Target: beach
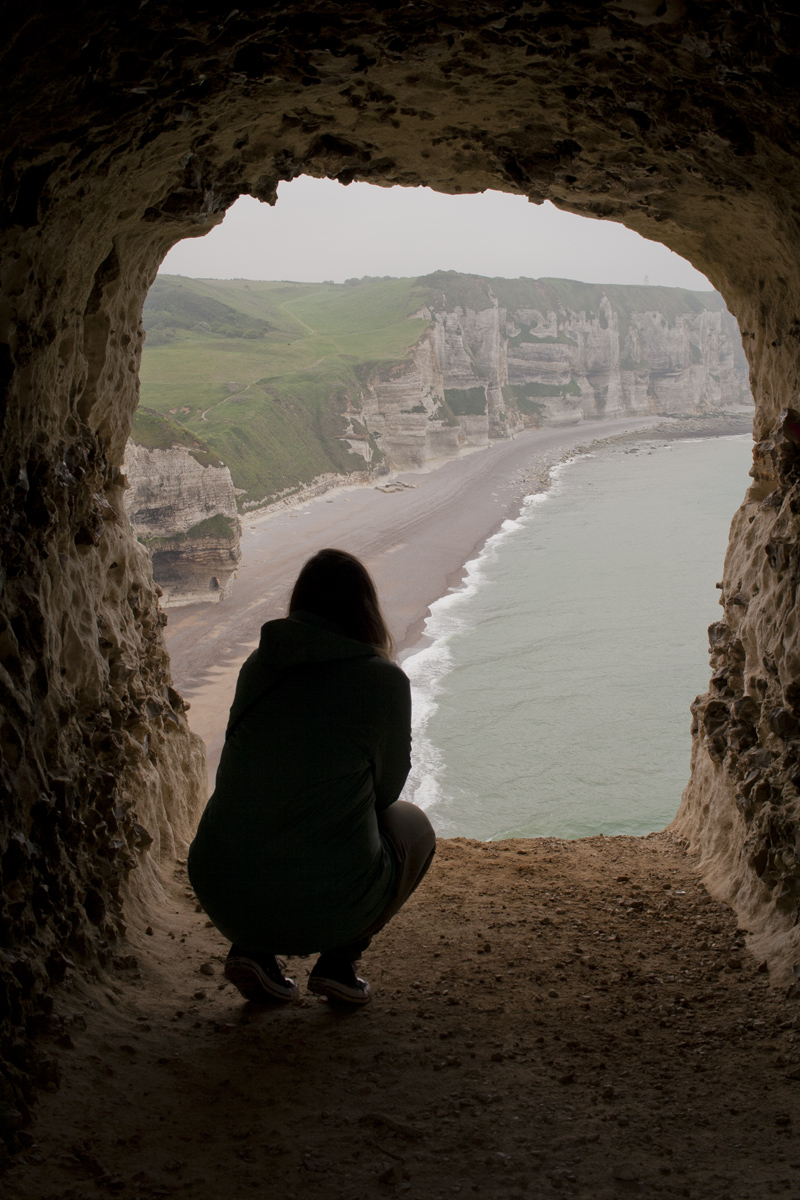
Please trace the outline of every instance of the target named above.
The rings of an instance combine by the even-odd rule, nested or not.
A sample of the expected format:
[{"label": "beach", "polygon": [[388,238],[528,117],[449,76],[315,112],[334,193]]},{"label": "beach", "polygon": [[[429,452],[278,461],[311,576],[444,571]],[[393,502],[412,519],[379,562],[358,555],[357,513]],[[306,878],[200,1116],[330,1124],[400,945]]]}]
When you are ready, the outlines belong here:
[{"label": "beach", "polygon": [[217,605],[196,605],[170,610],[166,633],[176,687],[191,705],[189,722],[207,745],[209,780],[215,778],[227,717],[241,663],[257,645],[261,624],[284,614],[294,579],[306,558],[326,545],[348,550],[364,560],[375,579],[400,654],[419,644],[431,604],[462,581],[465,566],[508,518],[517,516],[523,497],[546,487],[551,466],[596,442],[652,434],[660,437],[721,435],[748,429],[748,412],[727,417],[697,418],[665,422],[659,417],[620,418],[528,431],[425,471],[400,473],[391,480],[408,485],[386,493],[385,484],[344,487],[293,508],[264,515],[250,514],[243,519],[242,560],[231,597]]}]

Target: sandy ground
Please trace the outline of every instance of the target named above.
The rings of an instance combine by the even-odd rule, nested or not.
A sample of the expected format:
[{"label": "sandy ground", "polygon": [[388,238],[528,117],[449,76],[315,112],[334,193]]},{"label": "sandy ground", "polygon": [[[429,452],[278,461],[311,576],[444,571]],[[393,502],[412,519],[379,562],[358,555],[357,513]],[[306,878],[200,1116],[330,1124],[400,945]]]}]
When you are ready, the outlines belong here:
[{"label": "sandy ground", "polygon": [[260,627],[267,620],[284,615],[291,588],[303,561],[325,545],[346,549],[363,559],[375,577],[383,607],[400,650],[418,642],[431,603],[461,581],[464,567],[508,516],[516,516],[523,496],[541,488],[546,469],[576,447],[601,438],[655,427],[658,417],[585,422],[567,428],[532,430],[426,472],[401,473],[397,478],[414,486],[388,494],[370,486],[343,488],[284,513],[243,519],[242,560],[232,596],[218,605],[201,604],[170,610],[166,633],[176,687],[190,703],[189,723],[206,742],[210,782],[214,780],[239,667],[258,642]]},{"label": "sandy ground", "polygon": [[578,841],[443,842],[427,881],[365,956],[362,968],[376,994],[368,1008],[347,1015],[304,993],[311,959],[290,961],[304,998],[286,1007],[248,1004],[220,977],[226,945],[193,904],[179,863],[170,903],[117,972],[90,989],[76,981],[60,991],[51,1051],[60,1057],[61,1089],[41,1099],[22,1151],[0,1182],[0,1193],[16,1200],[83,1200],[103,1196],[224,1200],[262,1194],[295,1200],[581,1197],[590,1200],[660,1195],[710,1200],[800,1196],[800,1004],[772,990],[729,910],[708,898],[682,845],[664,833],[642,838],[594,838]]}]

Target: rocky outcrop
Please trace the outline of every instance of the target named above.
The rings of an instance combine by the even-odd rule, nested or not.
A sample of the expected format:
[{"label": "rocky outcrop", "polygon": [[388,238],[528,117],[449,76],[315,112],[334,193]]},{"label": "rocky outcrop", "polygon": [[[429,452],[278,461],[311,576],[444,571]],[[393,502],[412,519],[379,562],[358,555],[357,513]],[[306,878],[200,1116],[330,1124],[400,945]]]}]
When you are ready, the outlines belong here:
[{"label": "rocky outcrop", "polygon": [[[392,468],[418,467],[502,437],[531,424],[573,424],[592,417],[647,413],[705,413],[750,400],[747,366],[738,329],[718,294],[651,287],[594,286],[567,281],[493,280],[442,272],[417,281],[440,295],[413,315],[431,323],[406,362],[374,372],[363,395],[363,421]],[[463,304],[448,305],[448,293],[469,291]],[[584,307],[569,306],[574,292]]]},{"label": "rocky outcrop", "polygon": [[722,579],[718,584],[723,614],[709,629],[712,676],[709,691],[694,701],[692,771],[674,827],[702,848],[704,870],[720,891],[733,896],[764,957],[790,962],[800,951],[800,624],[797,615],[797,591],[800,580],[800,413],[790,408],[783,412],[777,431],[755,445],[753,483],[734,521]]},{"label": "rocky outcrop", "polygon": [[[135,414],[133,440],[152,448],[200,442],[230,467],[242,511],[265,506],[333,476],[353,477],[424,465],[509,436],[526,424],[577,423],[585,417],[647,413],[714,414],[721,405],[749,398],[747,367],[738,330],[718,293],[646,286],[594,285],[564,279],[488,278],[448,270],[421,277],[350,279],[344,283],[288,284],[280,281],[204,280],[159,276],[143,310],[149,333],[143,360],[143,389],[149,405]],[[257,350],[249,334],[260,336]]]},{"label": "rocky outcrop", "polygon": [[241,559],[235,491],[228,468],[204,463],[187,447],[179,445],[166,449],[149,449],[128,441],[122,469],[127,479],[126,506],[137,539],[150,552],[155,580],[162,590],[162,607],[173,607],[200,602],[218,602],[229,595],[235,571]]}]

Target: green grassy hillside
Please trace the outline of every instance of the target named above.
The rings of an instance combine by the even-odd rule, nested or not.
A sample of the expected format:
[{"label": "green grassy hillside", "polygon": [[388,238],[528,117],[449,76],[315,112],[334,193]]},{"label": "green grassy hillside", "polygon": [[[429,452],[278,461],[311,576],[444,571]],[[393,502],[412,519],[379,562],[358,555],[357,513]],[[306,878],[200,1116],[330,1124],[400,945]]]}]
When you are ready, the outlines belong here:
[{"label": "green grassy hillside", "polygon": [[[247,490],[239,502],[259,501],[298,486],[322,473],[364,470],[364,458],[352,452],[343,437],[348,425],[343,413],[359,409],[361,386],[372,370],[405,360],[430,323],[410,315],[426,306],[433,311],[482,310],[497,302],[506,309],[572,310],[596,316],[604,292],[617,312],[621,333],[634,311],[660,311],[671,322],[680,312],[724,309],[722,298],[715,292],[693,292],[675,288],[602,286],[566,280],[496,279],[443,271],[419,278],[366,278],[341,284],[199,279],[160,275],[150,290],[143,314],[147,337],[141,371],[141,401],[150,414],[139,412],[133,437],[146,445],[173,435],[177,424],[203,445],[203,452],[217,455],[230,467],[235,486]],[[161,415],[171,426],[156,428],[155,417]],[[373,464],[380,460],[380,450],[373,444]],[[531,341],[529,330],[517,336]],[[569,340],[560,329],[557,340]]]},{"label": "green grassy hillside", "polygon": [[236,487],[247,489],[243,500],[261,500],[325,473],[364,470],[364,460],[340,440],[346,429],[345,410],[358,407],[361,382],[368,367],[403,360],[427,327],[427,321],[408,319],[428,295],[411,279],[374,280],[346,285],[203,280],[161,275],[153,285],[144,308],[144,321],[148,334],[141,371],[142,405],[182,425],[206,443],[230,466]]},{"label": "green grassy hillside", "polygon": [[134,415],[131,434],[133,441],[140,446],[149,450],[160,449],[170,449],[175,446],[183,446],[201,465],[218,467],[223,465],[220,459],[201,438],[194,435],[184,426],[168,417],[164,417],[156,411],[140,404]]}]

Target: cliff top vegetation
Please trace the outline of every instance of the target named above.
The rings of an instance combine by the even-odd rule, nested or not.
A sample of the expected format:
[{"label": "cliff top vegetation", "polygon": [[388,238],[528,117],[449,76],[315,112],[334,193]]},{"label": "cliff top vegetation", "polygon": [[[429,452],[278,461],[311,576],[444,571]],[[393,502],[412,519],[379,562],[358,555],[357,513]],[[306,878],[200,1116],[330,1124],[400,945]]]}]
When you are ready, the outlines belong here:
[{"label": "cliff top vegetation", "polygon": [[[606,319],[600,305],[606,295],[623,336],[633,312],[658,312],[669,325],[682,313],[722,310],[734,333],[733,342],[740,353],[739,334],[718,293],[648,286],[594,285],[571,280],[490,278],[442,270],[418,278],[362,277],[345,283],[198,279],[165,275],[157,277],[143,310],[147,337],[141,372],[142,402],[133,430],[134,441],[152,447],[175,444],[178,429],[202,442],[191,453],[213,453],[230,467],[236,487],[245,490],[242,501],[261,501],[327,472],[346,473],[364,469],[365,459],[350,449],[345,414],[357,415],[365,381],[378,370],[404,361],[431,323],[416,313],[487,309],[496,303],[511,313],[521,309]],[[381,459],[379,448],[372,442],[372,465]],[[553,341],[524,332],[525,341]],[[570,341],[560,328],[556,341]],[[157,427],[158,415],[170,424]]]},{"label": "cliff top vegetation", "polygon": [[194,458],[204,466],[220,467],[224,465],[219,456],[215,454],[204,440],[194,434],[184,425],[146,406],[140,405],[134,414],[131,437],[136,444],[146,449],[170,449],[176,446],[185,447]]}]

